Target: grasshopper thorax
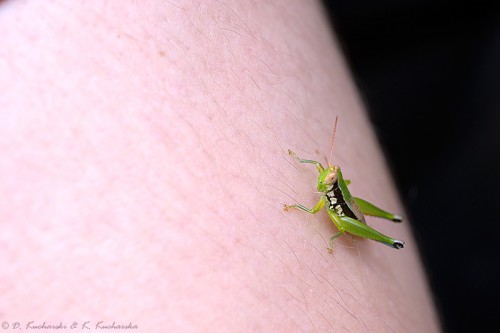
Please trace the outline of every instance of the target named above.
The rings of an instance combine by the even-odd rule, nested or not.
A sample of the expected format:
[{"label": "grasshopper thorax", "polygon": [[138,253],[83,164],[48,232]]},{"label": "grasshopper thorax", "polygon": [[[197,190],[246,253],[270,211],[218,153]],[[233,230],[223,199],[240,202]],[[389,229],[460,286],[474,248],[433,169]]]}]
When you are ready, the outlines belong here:
[{"label": "grasshopper thorax", "polygon": [[318,191],[327,193],[332,187],[332,185],[338,181],[338,173],[339,167],[334,165],[335,166],[330,166],[322,171],[319,175],[318,178],[317,187]]}]

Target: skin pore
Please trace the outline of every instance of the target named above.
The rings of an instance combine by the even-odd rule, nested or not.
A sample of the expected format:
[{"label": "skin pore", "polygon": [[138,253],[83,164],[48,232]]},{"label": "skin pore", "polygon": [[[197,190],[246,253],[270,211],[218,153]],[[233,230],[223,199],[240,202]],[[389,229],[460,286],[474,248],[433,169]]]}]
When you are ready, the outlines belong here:
[{"label": "skin pore", "polygon": [[295,0],[261,1],[88,1],[77,3],[8,0],[0,3],[0,113],[0,173],[0,237],[1,285],[0,316],[6,322],[58,324],[89,321],[92,328],[99,322],[138,325],[137,331],[235,331],[438,332],[438,323],[408,220],[400,224],[367,217],[367,223],[381,232],[406,241],[405,248],[399,251],[375,242],[344,235],[336,240],[334,254],[327,253],[328,240],[337,231],[324,211],[315,215],[283,210],[283,204],[299,202],[311,208],[320,198],[315,189],[317,174],[313,165],[299,164],[286,153],[291,148],[300,157],[325,162],[336,114],[339,118],[332,163],[341,166],[344,176],[352,181],[350,192],[394,213],[404,213],[372,129],[319,2]]}]

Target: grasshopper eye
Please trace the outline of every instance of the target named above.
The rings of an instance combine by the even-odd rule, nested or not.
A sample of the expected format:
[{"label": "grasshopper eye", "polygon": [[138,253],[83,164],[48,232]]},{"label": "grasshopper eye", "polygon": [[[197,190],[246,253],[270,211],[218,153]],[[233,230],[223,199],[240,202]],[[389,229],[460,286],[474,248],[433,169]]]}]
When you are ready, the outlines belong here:
[{"label": "grasshopper eye", "polygon": [[334,171],[333,171],[325,177],[325,184],[329,185],[333,185],[337,180],[337,173]]}]

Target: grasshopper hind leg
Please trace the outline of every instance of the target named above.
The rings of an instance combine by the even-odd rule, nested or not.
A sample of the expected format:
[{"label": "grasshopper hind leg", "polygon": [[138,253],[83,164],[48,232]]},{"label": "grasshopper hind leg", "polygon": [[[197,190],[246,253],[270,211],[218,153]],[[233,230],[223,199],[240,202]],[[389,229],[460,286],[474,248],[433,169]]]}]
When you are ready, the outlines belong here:
[{"label": "grasshopper hind leg", "polygon": [[334,223],[340,232],[332,237],[331,242],[337,237],[341,234],[345,232],[359,237],[373,240],[381,243],[396,249],[400,249],[404,247],[404,241],[394,239],[381,233],[365,224],[357,220],[347,216],[340,217],[332,210],[328,209],[327,211],[330,218]]},{"label": "grasshopper hind leg", "polygon": [[356,203],[360,208],[363,213],[363,214],[382,218],[393,221],[398,223],[402,222],[403,218],[401,216],[387,212],[376,206],[367,201],[360,198],[353,198]]},{"label": "grasshopper hind leg", "polygon": [[405,245],[404,241],[395,240],[393,244],[392,243],[392,247],[397,248],[395,249],[400,249],[404,248],[404,243]]}]

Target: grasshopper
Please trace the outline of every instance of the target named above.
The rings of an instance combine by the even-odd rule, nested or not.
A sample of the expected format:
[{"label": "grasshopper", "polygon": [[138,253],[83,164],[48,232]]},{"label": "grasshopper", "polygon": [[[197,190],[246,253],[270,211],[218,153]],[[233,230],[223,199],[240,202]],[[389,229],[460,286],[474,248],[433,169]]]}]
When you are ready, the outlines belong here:
[{"label": "grasshopper", "polygon": [[[284,205],[284,210],[287,211],[291,208],[299,209],[308,213],[315,214],[319,211],[326,205],[327,212],[330,218],[337,228],[338,232],[330,238],[330,242],[328,250],[332,254],[334,240],[340,236],[345,232],[356,236],[373,240],[397,249],[404,248],[404,241],[394,239],[379,232],[367,225],[365,219],[365,215],[374,216],[390,220],[394,222],[402,222],[402,217],[385,211],[366,201],[352,196],[348,188],[350,181],[344,179],[340,167],[336,165],[331,165],[328,161],[328,167],[324,168],[321,163],[313,160],[302,159],[289,149],[288,154],[302,163],[315,164],[319,174],[317,184],[317,189],[322,195],[317,204],[312,208],[308,208],[300,204]],[[330,157],[330,161],[333,153],[333,145],[336,129],[338,116],[335,123],[331,146]]]}]

